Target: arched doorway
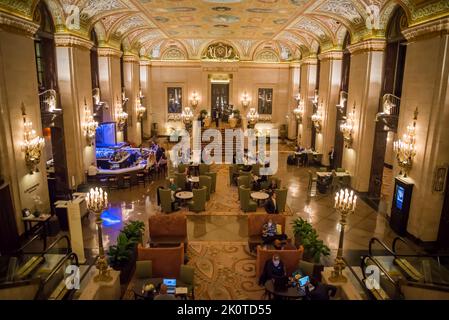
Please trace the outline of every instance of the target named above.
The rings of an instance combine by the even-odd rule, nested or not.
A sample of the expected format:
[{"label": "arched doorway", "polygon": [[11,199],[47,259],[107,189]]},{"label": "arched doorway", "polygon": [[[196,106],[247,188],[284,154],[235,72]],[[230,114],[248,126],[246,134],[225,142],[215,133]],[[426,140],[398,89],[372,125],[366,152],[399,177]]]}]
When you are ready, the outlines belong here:
[{"label": "arched doorway", "polygon": [[54,38],[55,29],[51,15],[43,0],[36,7],[33,17],[34,21],[40,25],[35,37],[35,52],[36,66],[43,134],[45,141],[46,166],[50,200],[52,204],[58,199],[68,197],[69,189],[69,181],[68,176],[64,133],[63,110],[61,106],[58,88],[57,76],[56,49]]},{"label": "arched doorway", "polygon": [[[368,198],[377,206],[387,197],[393,193],[392,186],[393,176],[392,168],[394,159],[393,142],[396,136],[400,107],[400,100],[401,96],[406,53],[406,40],[402,34],[402,30],[407,26],[407,18],[405,13],[399,5],[395,10],[388,25],[386,37],[387,43],[385,51],[382,89],[379,107],[379,113],[377,119],[375,137],[373,151],[371,173]],[[388,105],[384,102],[388,101]]]}]

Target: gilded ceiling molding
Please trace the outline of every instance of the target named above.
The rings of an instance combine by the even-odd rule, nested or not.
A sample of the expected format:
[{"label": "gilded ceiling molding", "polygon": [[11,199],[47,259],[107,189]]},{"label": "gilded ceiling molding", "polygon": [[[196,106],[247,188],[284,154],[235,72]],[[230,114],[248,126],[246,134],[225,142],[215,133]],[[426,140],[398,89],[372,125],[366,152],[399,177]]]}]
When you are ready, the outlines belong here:
[{"label": "gilded ceiling molding", "polygon": [[123,62],[134,63],[140,63],[140,59],[139,56],[128,52],[126,52],[123,56]]},{"label": "gilded ceiling molding", "polygon": [[428,22],[418,25],[404,29],[402,32],[407,41],[416,40],[421,38],[425,38],[434,36],[442,32],[449,32],[449,17],[445,18]]},{"label": "gilded ceiling molding", "polygon": [[37,31],[39,29],[39,25],[32,21],[26,20],[26,19],[7,14],[0,12],[0,29],[29,36],[33,36]]},{"label": "gilded ceiling molding", "polygon": [[152,64],[150,59],[144,57],[140,57],[140,58],[139,62],[140,66],[151,66]]},{"label": "gilded ceiling molding", "polygon": [[347,48],[351,54],[359,53],[364,52],[379,51],[383,51],[385,50],[386,42],[384,39],[369,39],[351,45],[347,47]]},{"label": "gilded ceiling molding", "polygon": [[330,60],[339,60],[343,59],[343,51],[339,50],[333,50],[325,52],[324,52],[318,55],[318,59],[321,61]]},{"label": "gilded ceiling molding", "polygon": [[54,38],[56,46],[59,47],[77,47],[89,50],[94,46],[93,42],[89,40],[87,40],[77,36],[66,34],[55,34]]},{"label": "gilded ceiling molding", "polygon": [[98,47],[97,50],[98,56],[103,57],[116,57],[120,58],[123,54],[121,50],[110,47]]},{"label": "gilded ceiling molding", "polygon": [[308,57],[304,57],[306,58],[300,60],[299,63],[302,65],[316,65],[318,62],[318,60],[316,56],[312,56]]}]

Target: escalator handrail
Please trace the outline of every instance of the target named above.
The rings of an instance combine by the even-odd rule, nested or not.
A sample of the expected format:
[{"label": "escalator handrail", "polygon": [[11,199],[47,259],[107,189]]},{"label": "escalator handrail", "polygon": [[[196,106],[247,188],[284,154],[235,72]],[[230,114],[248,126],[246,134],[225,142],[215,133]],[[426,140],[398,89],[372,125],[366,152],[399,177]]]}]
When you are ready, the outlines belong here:
[{"label": "escalator handrail", "polygon": [[368,259],[372,261],[385,275],[390,282],[394,285],[398,294],[402,296],[402,293],[400,289],[400,284],[392,278],[386,269],[372,256],[362,256],[361,259],[361,265],[363,277],[364,281],[366,279],[366,275],[365,271],[366,265],[366,260]]},{"label": "escalator handrail", "polygon": [[405,281],[405,285],[415,287],[423,288],[432,290],[439,291],[449,292],[449,287],[447,286],[430,283],[422,282],[407,281],[406,283]]},{"label": "escalator handrail", "polygon": [[397,242],[399,241],[407,245],[407,247],[414,251],[414,252],[418,253],[418,251],[411,247],[407,241],[403,238],[401,237],[397,237],[393,240],[392,245],[392,251],[395,253],[397,253],[396,246]]},{"label": "escalator handrail", "polygon": [[48,253],[51,249],[55,247],[57,243],[58,243],[62,240],[66,240],[67,244],[67,252],[70,253],[71,251],[71,245],[69,237],[66,235],[60,237],[55,241],[42,253],[41,252],[41,256],[43,256]]},{"label": "escalator handrail", "polygon": [[361,280],[357,274],[344,257],[342,257],[343,262],[344,262],[350,271],[356,279],[359,284],[362,288],[368,298],[372,298],[372,293],[367,289],[366,285],[363,280]]},{"label": "escalator handrail", "polygon": [[374,256],[374,254],[372,252],[372,245],[376,242],[380,244],[389,254],[395,257],[398,255],[393,251],[382,241],[376,237],[374,237],[370,239],[369,246],[369,256]]},{"label": "escalator handrail", "polygon": [[[16,253],[14,254],[18,254],[24,251],[24,249],[32,243],[36,239],[41,237],[41,234],[36,234],[27,242],[14,252]],[[44,245],[43,251],[46,251],[45,244]]]}]

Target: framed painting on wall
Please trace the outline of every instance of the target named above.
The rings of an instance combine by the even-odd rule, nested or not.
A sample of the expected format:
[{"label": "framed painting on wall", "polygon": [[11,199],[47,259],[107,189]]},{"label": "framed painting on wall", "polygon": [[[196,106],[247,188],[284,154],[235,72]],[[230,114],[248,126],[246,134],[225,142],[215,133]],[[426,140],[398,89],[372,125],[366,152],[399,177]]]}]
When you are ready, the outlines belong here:
[{"label": "framed painting on wall", "polygon": [[261,114],[266,114],[271,115],[272,113],[273,88],[259,88],[258,91],[258,113]]},{"label": "framed painting on wall", "polygon": [[182,113],[182,88],[180,87],[168,87],[167,90],[168,113]]}]

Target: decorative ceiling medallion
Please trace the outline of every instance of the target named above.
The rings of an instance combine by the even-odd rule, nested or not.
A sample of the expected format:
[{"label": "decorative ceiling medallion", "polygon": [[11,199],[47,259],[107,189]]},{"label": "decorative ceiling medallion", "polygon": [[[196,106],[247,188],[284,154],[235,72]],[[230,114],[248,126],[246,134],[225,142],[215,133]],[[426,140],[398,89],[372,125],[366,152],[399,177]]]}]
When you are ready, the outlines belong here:
[{"label": "decorative ceiling medallion", "polygon": [[169,21],[169,19],[165,17],[161,16],[152,17],[156,20],[155,21],[162,23],[165,23]]},{"label": "decorative ceiling medallion", "polygon": [[177,48],[171,48],[164,52],[164,53],[162,57],[162,60],[185,60],[186,58],[182,51]]},{"label": "decorative ceiling medallion", "polygon": [[256,54],[255,61],[266,62],[274,63],[275,62],[279,62],[279,59],[275,52],[271,50],[264,50]]},{"label": "decorative ceiling medallion", "polygon": [[214,43],[208,46],[204,53],[202,58],[205,60],[215,60],[224,61],[222,60],[234,61],[239,59],[239,57],[235,49],[231,46],[230,45],[219,42],[218,43]]},{"label": "decorative ceiling medallion", "polygon": [[218,24],[230,24],[235,23],[240,21],[240,18],[237,16],[222,14],[218,15],[212,16],[206,16],[202,19],[207,22],[210,22]]}]

